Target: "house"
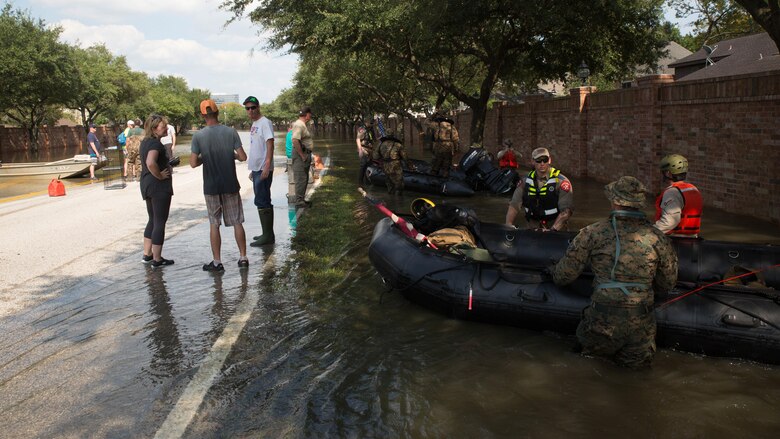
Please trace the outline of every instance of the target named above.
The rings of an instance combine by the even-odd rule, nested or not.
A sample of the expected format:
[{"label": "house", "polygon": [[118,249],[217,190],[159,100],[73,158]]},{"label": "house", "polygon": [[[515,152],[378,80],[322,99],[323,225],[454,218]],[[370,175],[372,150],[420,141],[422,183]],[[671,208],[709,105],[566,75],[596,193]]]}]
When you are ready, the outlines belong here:
[{"label": "house", "polygon": [[620,88],[628,88],[637,86],[636,78],[639,77],[654,74],[675,74],[675,67],[673,66],[677,61],[689,56],[693,53],[674,41],[670,41],[664,48],[664,55],[657,61],[657,68],[652,68],[645,65],[637,67],[634,71],[635,75],[634,78],[628,78],[624,80],[619,84]]},{"label": "house", "polygon": [[767,71],[780,70],[780,56],[777,46],[767,33],[761,33],[753,35],[720,41],[716,44],[706,45],[694,53],[670,65],[675,71],[675,81],[685,81],[763,72]]}]

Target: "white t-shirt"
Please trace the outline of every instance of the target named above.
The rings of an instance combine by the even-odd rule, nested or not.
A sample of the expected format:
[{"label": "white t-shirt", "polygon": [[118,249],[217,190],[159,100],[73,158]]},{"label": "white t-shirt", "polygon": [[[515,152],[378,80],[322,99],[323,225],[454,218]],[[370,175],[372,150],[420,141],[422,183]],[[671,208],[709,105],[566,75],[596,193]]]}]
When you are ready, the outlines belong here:
[{"label": "white t-shirt", "polygon": [[247,163],[250,171],[262,171],[265,164],[267,153],[267,141],[274,138],[273,126],[271,121],[263,115],[261,118],[253,122],[250,131],[250,145]]},{"label": "white t-shirt", "polygon": [[175,129],[176,128],[169,124],[167,126],[167,135],[159,139],[163,145],[173,144],[173,136],[175,133]]}]

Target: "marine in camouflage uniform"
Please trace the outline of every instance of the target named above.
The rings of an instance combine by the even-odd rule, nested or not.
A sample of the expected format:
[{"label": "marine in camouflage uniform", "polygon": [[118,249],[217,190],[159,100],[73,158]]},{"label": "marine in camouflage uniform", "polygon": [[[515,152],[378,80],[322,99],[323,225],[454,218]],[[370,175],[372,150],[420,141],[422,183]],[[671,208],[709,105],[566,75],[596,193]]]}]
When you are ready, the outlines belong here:
[{"label": "marine in camouflage uniform", "polygon": [[126,148],[127,152],[126,161],[126,170],[128,177],[140,179],[141,173],[140,150],[140,144],[144,137],[144,130],[140,127],[141,125],[140,120],[138,120],[134,128],[130,129],[126,135]]},{"label": "marine in camouflage uniform", "polygon": [[385,132],[385,136],[380,139],[381,142],[379,148],[380,155],[383,161],[383,170],[386,176],[386,184],[388,188],[388,193],[401,195],[404,189],[403,176],[403,170],[402,161],[407,163],[407,167],[412,168],[408,160],[405,149],[400,140],[394,137],[394,131],[388,128]]},{"label": "marine in camouflage uniform", "polygon": [[364,126],[359,128],[356,140],[358,154],[360,161],[360,166],[358,180],[358,185],[363,186],[366,180],[366,171],[372,159],[374,138],[373,124],[371,119],[366,119]]},{"label": "marine in camouflage uniform", "polygon": [[605,186],[605,192],[614,205],[609,219],[592,224],[581,230],[571,243],[564,256],[553,268],[553,281],[559,285],[570,284],[581,274],[586,265],[590,265],[594,275],[594,289],[589,306],[584,310],[582,319],[577,329],[577,337],[585,354],[609,357],[622,366],[637,368],[651,365],[655,352],[656,321],[653,307],[655,297],[665,296],[676,283],[678,267],[677,257],[669,240],[639,211],[645,201],[645,187],[635,177],[623,177]]},{"label": "marine in camouflage uniform", "polygon": [[433,156],[431,171],[431,175],[440,175],[446,179],[449,175],[450,169],[455,151],[459,149],[459,136],[453,120],[445,117],[435,118],[436,126],[434,133]]}]

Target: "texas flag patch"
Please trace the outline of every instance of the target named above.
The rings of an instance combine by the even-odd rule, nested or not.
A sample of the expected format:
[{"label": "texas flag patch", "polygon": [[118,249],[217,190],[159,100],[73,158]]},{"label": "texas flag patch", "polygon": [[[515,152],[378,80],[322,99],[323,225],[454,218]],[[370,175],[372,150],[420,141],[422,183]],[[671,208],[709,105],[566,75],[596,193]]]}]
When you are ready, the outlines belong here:
[{"label": "texas flag patch", "polygon": [[570,192],[572,188],[571,183],[570,184],[569,180],[565,180],[561,183],[560,188],[561,190],[565,192]]}]

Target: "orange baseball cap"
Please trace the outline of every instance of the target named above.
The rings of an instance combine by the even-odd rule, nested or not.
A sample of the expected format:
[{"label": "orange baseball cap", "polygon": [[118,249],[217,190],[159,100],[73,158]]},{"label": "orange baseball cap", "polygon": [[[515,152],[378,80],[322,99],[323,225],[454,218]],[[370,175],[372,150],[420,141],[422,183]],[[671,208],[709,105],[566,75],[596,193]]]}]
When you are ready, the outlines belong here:
[{"label": "orange baseball cap", "polygon": [[200,102],[200,111],[202,115],[219,113],[218,105],[211,99],[207,99]]}]

